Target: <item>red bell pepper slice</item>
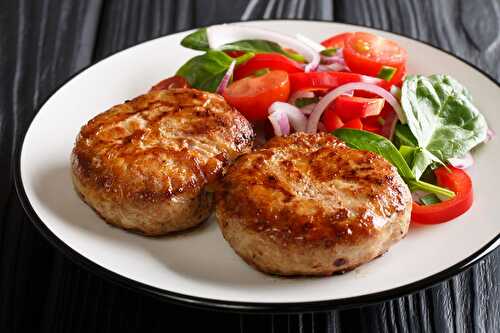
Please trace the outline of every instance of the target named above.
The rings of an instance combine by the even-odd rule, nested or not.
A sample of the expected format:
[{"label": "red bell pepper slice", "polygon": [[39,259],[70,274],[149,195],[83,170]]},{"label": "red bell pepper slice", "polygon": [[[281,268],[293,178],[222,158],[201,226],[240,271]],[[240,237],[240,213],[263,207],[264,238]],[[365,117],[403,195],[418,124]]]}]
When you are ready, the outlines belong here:
[{"label": "red bell pepper slice", "polygon": [[438,203],[426,206],[413,202],[411,218],[413,222],[424,224],[436,224],[449,221],[463,214],[472,206],[473,200],[473,194],[472,181],[466,172],[451,166],[438,168],[434,172],[439,186],[445,187],[456,193],[454,198]]},{"label": "red bell pepper slice", "polygon": [[356,118],[349,121],[344,124],[343,128],[348,128],[362,130],[363,128],[363,124],[360,118]]},{"label": "red bell pepper slice", "polygon": [[238,66],[235,70],[234,75],[234,79],[238,80],[243,78],[254,74],[258,70],[266,68],[270,70],[280,70],[284,71],[288,73],[292,73],[303,72],[303,68],[296,62],[282,55],[273,53],[264,53],[262,54],[257,54],[251,58],[246,62]]},{"label": "red bell pepper slice", "polygon": [[385,100],[382,98],[367,98],[351,96],[345,96],[343,95],[336,98],[334,102],[334,108],[337,115],[341,117],[342,121],[347,122],[353,119],[358,118],[364,118],[370,116],[374,116],[379,115],[384,105]]},{"label": "red bell pepper slice", "polygon": [[331,90],[345,84],[353,82],[363,82],[373,84],[381,87],[389,91],[391,84],[385,80],[369,76],[347,72],[310,72],[308,73],[291,73],[289,77],[291,86],[291,92],[302,90]]}]

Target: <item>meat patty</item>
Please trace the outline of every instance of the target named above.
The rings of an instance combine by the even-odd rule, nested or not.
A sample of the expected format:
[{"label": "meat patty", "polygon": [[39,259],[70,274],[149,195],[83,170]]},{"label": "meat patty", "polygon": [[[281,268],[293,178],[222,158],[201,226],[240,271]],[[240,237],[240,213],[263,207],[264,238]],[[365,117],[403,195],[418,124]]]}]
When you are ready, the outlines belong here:
[{"label": "meat patty", "polygon": [[240,113],[230,106],[218,95],[191,89],[171,89],[151,92],[116,106],[90,120],[80,131],[72,155],[73,184],[85,202],[89,205],[107,222],[116,226],[148,235],[160,235],[193,227],[205,220],[213,210],[213,199],[209,188],[235,158],[251,150],[254,135],[251,125]]},{"label": "meat patty", "polygon": [[312,134],[299,133],[284,137],[275,137],[259,149],[241,157],[229,169],[216,190],[216,213],[219,226],[225,238],[236,252],[247,262],[263,272],[281,275],[327,275],[352,269],[381,255],[392,245],[406,235],[409,225],[412,201],[410,191],[391,164],[381,157],[371,152],[350,149],[342,142],[329,134]]}]

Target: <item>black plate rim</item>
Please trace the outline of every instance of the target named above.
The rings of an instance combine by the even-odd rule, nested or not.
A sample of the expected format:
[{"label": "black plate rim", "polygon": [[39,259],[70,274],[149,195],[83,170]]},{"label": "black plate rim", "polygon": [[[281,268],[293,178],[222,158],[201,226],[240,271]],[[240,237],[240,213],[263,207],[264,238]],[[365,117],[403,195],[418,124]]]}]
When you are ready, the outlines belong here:
[{"label": "black plate rim", "polygon": [[[25,138],[29,128],[40,110],[52,96],[76,76],[92,66],[130,48],[170,35],[168,34],[145,41],[111,54],[100,60],[83,68],[72,75],[54,90],[36,110],[35,116],[26,130],[22,137],[21,144],[16,148],[13,172],[14,184],[24,210],[33,224],[48,241],[71,260],[86,269],[112,282],[132,290],[136,290],[160,299],[181,305],[204,309],[245,313],[290,313],[323,311],[364,306],[379,303],[403,296],[431,287],[468,269],[495,249],[500,246],[500,233],[480,249],[460,262],[442,271],[412,283],[380,292],[346,298],[320,301],[289,303],[263,303],[224,301],[177,293],[145,284],[111,271],[90,260],[73,249],[50,230],[37,215],[27,197],[21,177],[20,160]],[[490,75],[470,62],[446,50],[442,49],[427,42],[395,32],[363,25],[342,23],[322,20],[286,19],[236,21],[227,23],[265,21],[295,21],[329,23],[354,27],[366,28],[394,34],[426,45],[443,52],[455,58],[476,70],[500,88],[500,83]],[[193,29],[187,29],[176,33],[187,31]]]}]

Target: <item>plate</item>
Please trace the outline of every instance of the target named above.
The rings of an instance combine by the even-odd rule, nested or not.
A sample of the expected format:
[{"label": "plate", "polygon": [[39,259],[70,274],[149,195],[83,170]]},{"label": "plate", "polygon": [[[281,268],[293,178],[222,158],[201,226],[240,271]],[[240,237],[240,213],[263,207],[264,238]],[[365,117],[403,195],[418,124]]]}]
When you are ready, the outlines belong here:
[{"label": "plate", "polygon": [[[191,31],[187,31],[151,40],[115,54],[84,70],[64,84],[42,106],[28,129],[21,148],[16,173],[16,184],[25,209],[39,230],[60,249],[70,257],[93,271],[131,288],[142,290],[159,297],[191,305],[241,311],[265,311],[282,312],[324,310],[338,307],[363,305],[407,294],[439,282],[467,268],[499,245],[498,199],[500,160],[500,140],[496,139],[475,151],[476,165],[470,172],[474,183],[476,200],[471,210],[450,223],[428,226],[412,226],[408,236],[383,256],[346,274],[320,278],[282,278],[262,274],[244,263],[223,239],[213,217],[193,231],[160,238],[147,238],[112,227],[104,223],[75,193],[70,177],[69,157],[77,134],[81,126],[94,116],[110,107],[147,91],[154,83],[173,74],[180,65],[198,52],[180,46],[179,41]],[[463,61],[429,45],[398,35],[357,26],[332,23],[286,20],[245,22],[251,25],[291,34],[300,33],[318,41],[339,32],[350,31],[371,31],[399,42],[409,53],[409,72],[427,74],[444,72],[452,75],[469,88],[476,103],[494,129],[500,128],[500,91],[498,83]]]}]

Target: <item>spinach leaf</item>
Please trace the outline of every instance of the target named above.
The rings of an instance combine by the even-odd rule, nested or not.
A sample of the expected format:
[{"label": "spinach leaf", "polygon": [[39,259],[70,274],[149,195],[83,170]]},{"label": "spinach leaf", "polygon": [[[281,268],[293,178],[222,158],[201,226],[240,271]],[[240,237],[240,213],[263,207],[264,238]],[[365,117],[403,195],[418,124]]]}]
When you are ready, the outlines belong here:
[{"label": "spinach leaf", "polygon": [[[204,54],[194,57],[187,62],[177,71],[176,75],[182,76],[187,80],[191,87],[214,93],[233,60],[230,56],[221,51],[209,50]],[[237,64],[243,63],[253,56],[253,53],[247,53],[235,59]]]},{"label": "spinach leaf", "polygon": [[235,51],[251,52],[256,53],[278,53],[288,57],[296,61],[302,62],[305,60],[303,56],[299,54],[285,51],[280,45],[274,42],[263,40],[243,40],[235,42],[226,44],[220,47],[220,50]]},{"label": "spinach leaf", "polygon": [[[284,50],[279,44],[269,41],[255,39],[257,40],[242,40],[226,44],[220,47],[219,50],[228,51],[239,51],[257,53],[279,53],[299,62],[303,62],[306,60],[302,55]],[[201,28],[190,34],[181,41],[181,45],[188,48],[204,51],[208,51],[210,48],[208,41],[207,32],[207,28]]]},{"label": "spinach leaf", "polygon": [[[445,161],[450,158],[461,156],[486,139],[487,125],[485,119],[474,105],[467,89],[449,75],[434,75],[427,77],[419,75],[407,77],[403,84],[401,100],[403,110],[408,120],[408,125],[420,149],[415,155],[414,161],[419,162],[417,170],[423,172],[427,166],[436,161]],[[396,135],[401,142],[409,136],[401,135],[405,131],[399,128],[399,136],[396,130]],[[416,175],[418,180],[420,175]]]},{"label": "spinach leaf", "polygon": [[401,154],[392,143],[391,141],[382,136],[366,131],[344,128],[334,130],[333,135],[343,140],[349,147],[361,150],[367,150],[379,154],[394,165],[397,169],[400,175],[405,179],[415,179],[413,174],[407,163]]},{"label": "spinach leaf", "polygon": [[181,45],[187,48],[189,48],[197,50],[205,51],[209,50],[209,46],[207,34],[206,31],[208,30],[205,28],[201,28],[185,37],[181,42]]},{"label": "spinach leaf", "polygon": [[418,142],[417,141],[413,135],[408,125],[405,125],[398,122],[395,129],[394,136],[398,146],[404,145],[407,146],[414,147],[418,146]]},{"label": "spinach leaf", "polygon": [[359,130],[342,128],[334,131],[333,134],[344,141],[349,147],[360,150],[365,150],[373,152],[380,155],[394,165],[405,182],[409,186],[412,191],[421,190],[431,193],[437,194],[448,197],[453,197],[455,193],[445,188],[418,180],[408,165],[405,159],[392,143],[391,141],[382,136],[370,132]]}]

